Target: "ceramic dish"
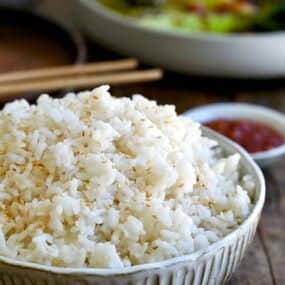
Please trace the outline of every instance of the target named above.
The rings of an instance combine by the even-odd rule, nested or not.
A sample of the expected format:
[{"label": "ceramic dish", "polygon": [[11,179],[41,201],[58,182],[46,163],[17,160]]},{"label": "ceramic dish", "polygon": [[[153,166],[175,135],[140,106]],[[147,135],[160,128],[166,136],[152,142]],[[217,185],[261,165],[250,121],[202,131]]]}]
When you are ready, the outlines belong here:
[{"label": "ceramic dish", "polygon": [[0,257],[0,276],[1,284],[8,285],[12,284],[17,285],[23,284],[28,285],[36,284],[71,285],[92,285],[96,284],[117,285],[140,285],[159,284],[163,285],[202,284],[223,284],[232,274],[241,260],[247,247],[254,237],[265,198],[265,185],[264,178],[261,171],[248,154],[236,144],[222,136],[203,127],[203,134],[218,141],[225,153],[229,154],[238,152],[241,156],[241,171],[245,173],[251,174],[256,184],[256,190],[253,203],[254,207],[250,215],[238,228],[222,239],[201,250],[191,254],[171,259],[161,262],[135,266],[120,270],[104,269],[77,269],[61,268],[38,265],[30,263],[17,261],[8,258]]},{"label": "ceramic dish", "polygon": [[[18,36],[22,33],[28,37],[30,32],[32,37],[38,36],[41,37],[43,36],[60,47],[65,51],[67,60],[66,60],[65,64],[74,64],[83,63],[86,59],[86,47],[83,38],[77,30],[70,29],[59,23],[45,17],[26,10],[4,6],[0,6],[0,29],[9,29],[11,33],[15,32],[14,37]],[[39,46],[40,51],[33,51],[36,52],[47,53],[43,46]],[[10,50],[14,53],[14,48]],[[14,56],[18,59],[19,56]],[[28,68],[32,67],[31,64]]]},{"label": "ceramic dish", "polygon": [[13,7],[27,7],[31,5],[34,1],[35,0],[1,0],[1,5],[5,5]]},{"label": "ceramic dish", "polygon": [[118,15],[104,8],[95,0],[73,0],[75,5],[74,9],[77,20],[79,24],[86,33],[101,44],[114,51],[125,55],[138,57],[142,61],[146,63],[159,66],[174,71],[189,74],[236,78],[255,78],[280,77],[285,75],[285,49],[281,47],[285,46],[285,32],[262,33],[258,34],[251,33],[236,35],[219,35],[204,33],[192,35],[167,31],[160,31],[142,26],[135,21],[123,16]]},{"label": "ceramic dish", "polygon": [[[63,65],[79,64],[85,62],[86,58],[86,48],[85,43],[80,33],[76,30],[70,29],[53,20],[26,10],[16,8],[0,6],[0,37],[2,37],[2,44],[0,44],[0,73],[11,72],[29,69],[33,69]],[[35,98],[38,94],[34,93],[28,93],[23,95],[30,100]],[[3,97],[0,101],[2,103],[7,100]],[[65,89],[65,93],[69,91]]]},{"label": "ceramic dish", "polygon": [[[184,113],[184,115],[194,120],[202,123],[210,121],[216,119],[220,118],[247,119],[266,124],[271,127],[279,133],[285,138],[285,116],[281,113],[265,107],[255,105],[234,103],[223,103],[221,104],[215,104],[207,105],[193,109]],[[271,150],[255,153],[251,155],[257,163],[262,167],[270,166],[271,165],[282,158],[285,153],[285,145],[282,145]]]}]

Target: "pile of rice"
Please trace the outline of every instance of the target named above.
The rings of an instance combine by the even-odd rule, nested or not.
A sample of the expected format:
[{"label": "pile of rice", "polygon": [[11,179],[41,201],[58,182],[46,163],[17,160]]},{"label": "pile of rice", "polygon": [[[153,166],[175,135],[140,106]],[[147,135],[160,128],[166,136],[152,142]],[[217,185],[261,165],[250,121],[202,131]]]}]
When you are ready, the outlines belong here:
[{"label": "pile of rice", "polygon": [[132,99],[111,97],[108,86],[103,86],[91,92],[82,92],[78,94],[68,94],[64,99],[52,99],[47,94],[40,97],[36,105],[31,105],[23,99],[6,105],[0,113],[0,255],[15,259],[47,265],[70,267],[116,268],[157,261],[192,253],[220,239],[234,229],[249,215],[252,206],[250,197],[256,188],[250,176],[241,176],[238,167],[240,158],[237,154],[222,159],[216,152],[217,143],[202,136],[199,124],[177,116],[174,106],[161,106],[137,94]]}]

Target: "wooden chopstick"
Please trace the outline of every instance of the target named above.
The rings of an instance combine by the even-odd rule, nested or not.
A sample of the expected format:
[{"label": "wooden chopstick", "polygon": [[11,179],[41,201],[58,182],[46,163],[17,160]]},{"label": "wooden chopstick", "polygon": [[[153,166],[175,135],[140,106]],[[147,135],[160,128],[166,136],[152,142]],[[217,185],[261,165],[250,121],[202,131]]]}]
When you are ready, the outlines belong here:
[{"label": "wooden chopstick", "polygon": [[104,74],[99,74],[92,76],[77,77],[71,76],[67,76],[60,78],[39,79],[35,81],[26,81],[22,82],[20,81],[16,82],[12,81],[12,82],[0,85],[0,99],[5,100],[10,99],[12,95],[23,94],[27,93],[40,92],[48,92],[71,88],[76,90],[82,88],[94,87],[101,84],[119,84],[150,81],[161,79],[162,75],[162,71],[159,69],[150,69],[148,70],[144,70],[119,72]]},{"label": "wooden chopstick", "polygon": [[56,77],[65,77],[73,75],[104,73],[104,72],[134,69],[138,66],[138,60],[131,58],[130,59],[126,59],[93,63],[75,65],[55,67],[50,68],[38,69],[23,71],[5,73],[0,75],[0,84],[18,81],[31,80],[47,78]]}]

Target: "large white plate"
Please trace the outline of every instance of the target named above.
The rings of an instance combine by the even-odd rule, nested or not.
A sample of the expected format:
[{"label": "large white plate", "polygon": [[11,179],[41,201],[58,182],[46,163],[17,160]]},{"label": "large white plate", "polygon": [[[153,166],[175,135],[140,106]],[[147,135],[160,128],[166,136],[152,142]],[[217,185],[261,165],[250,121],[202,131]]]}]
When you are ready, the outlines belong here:
[{"label": "large white plate", "polygon": [[95,0],[74,0],[74,10],[78,23],[89,36],[108,48],[127,56],[133,56],[148,64],[155,65],[174,71],[189,74],[238,78],[272,78],[285,76],[285,32],[264,33],[256,34],[252,33],[236,35],[221,35],[205,33],[190,35],[181,33],[157,30],[144,27],[132,20],[109,11],[103,7]]}]

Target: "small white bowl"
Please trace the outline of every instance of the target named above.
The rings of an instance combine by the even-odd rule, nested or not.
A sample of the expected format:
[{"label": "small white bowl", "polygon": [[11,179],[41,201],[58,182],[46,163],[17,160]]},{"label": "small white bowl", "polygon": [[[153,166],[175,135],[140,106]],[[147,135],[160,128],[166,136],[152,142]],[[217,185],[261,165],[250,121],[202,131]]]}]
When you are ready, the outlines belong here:
[{"label": "small white bowl", "polygon": [[[285,138],[285,115],[279,112],[273,110],[269,108],[250,104],[234,103],[221,103],[217,104],[206,105],[201,107],[195,108],[184,113],[183,115],[190,118],[195,121],[202,123],[221,118],[236,119],[246,119],[265,124],[271,127],[275,130]],[[281,159],[285,152],[285,143],[283,145],[267,151],[251,154],[255,161],[262,167],[266,167],[272,164]]]}]

